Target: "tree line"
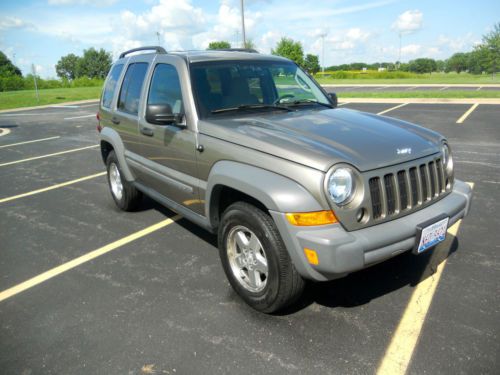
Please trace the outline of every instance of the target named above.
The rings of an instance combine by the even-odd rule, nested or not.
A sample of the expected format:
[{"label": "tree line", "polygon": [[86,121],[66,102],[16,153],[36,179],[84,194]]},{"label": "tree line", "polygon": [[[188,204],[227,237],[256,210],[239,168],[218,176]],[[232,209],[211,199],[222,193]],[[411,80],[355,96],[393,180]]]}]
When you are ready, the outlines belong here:
[{"label": "tree line", "polygon": [[[383,68],[390,71],[398,71],[420,73],[443,72],[468,72],[474,74],[490,73],[494,75],[500,68],[500,23],[496,23],[491,32],[484,35],[480,44],[475,47],[473,51],[456,53],[446,60],[436,60],[429,58],[420,58],[412,60],[407,63],[391,62],[385,62],[369,64],[363,62],[330,66],[324,69],[331,71],[372,70]],[[102,49],[89,48],[83,51],[82,57],[71,53],[61,57],[55,66],[56,72],[59,79],[38,79],[39,88],[50,88],[84,86],[98,86],[106,76],[112,64],[112,57],[111,53]],[[320,70],[319,57],[313,54],[305,54],[301,43],[290,38],[283,37],[270,53],[291,59],[310,73],[315,74]],[[28,89],[34,89],[33,74],[23,76],[21,70],[0,50],[0,91],[6,91]],[[214,41],[209,44],[208,49],[224,49],[231,48],[231,44],[226,41]],[[244,47],[255,49],[256,47],[252,40],[248,40]]]}]

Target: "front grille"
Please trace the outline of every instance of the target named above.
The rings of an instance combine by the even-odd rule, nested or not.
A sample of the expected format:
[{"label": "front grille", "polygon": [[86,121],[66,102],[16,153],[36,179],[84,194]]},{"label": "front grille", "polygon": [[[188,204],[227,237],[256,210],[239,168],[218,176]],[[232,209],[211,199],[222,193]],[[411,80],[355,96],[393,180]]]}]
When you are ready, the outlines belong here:
[{"label": "front grille", "polygon": [[372,219],[379,219],[395,216],[403,211],[415,208],[435,199],[445,192],[445,177],[440,158],[436,158],[425,163],[398,170],[396,169],[394,173],[387,173],[382,176],[376,176],[369,179],[369,188],[371,197],[372,213]]}]

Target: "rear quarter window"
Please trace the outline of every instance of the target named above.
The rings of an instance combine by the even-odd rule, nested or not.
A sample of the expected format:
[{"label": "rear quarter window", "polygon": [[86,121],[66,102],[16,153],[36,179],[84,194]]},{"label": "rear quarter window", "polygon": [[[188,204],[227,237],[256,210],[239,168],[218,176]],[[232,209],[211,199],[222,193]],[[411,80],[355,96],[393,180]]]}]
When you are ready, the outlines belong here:
[{"label": "rear quarter window", "polygon": [[123,69],[123,64],[116,64],[112,69],[109,74],[107,78],[102,97],[102,107],[110,108],[116,89],[117,83],[121,73]]},{"label": "rear quarter window", "polygon": [[141,93],[144,81],[148,68],[148,63],[133,63],[128,66],[123,82],[118,101],[118,110],[132,114],[137,115],[139,107]]}]

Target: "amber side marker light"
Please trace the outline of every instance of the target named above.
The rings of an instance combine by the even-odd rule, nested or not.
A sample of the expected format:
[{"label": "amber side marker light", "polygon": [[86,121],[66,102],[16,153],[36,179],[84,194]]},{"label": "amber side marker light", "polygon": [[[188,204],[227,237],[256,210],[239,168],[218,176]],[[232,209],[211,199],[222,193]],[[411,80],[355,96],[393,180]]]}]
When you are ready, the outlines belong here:
[{"label": "amber side marker light", "polygon": [[332,224],[337,223],[338,221],[333,211],[318,211],[316,212],[294,213],[287,213],[286,217],[290,224],[297,226],[312,226]]},{"label": "amber side marker light", "polygon": [[319,264],[319,260],[316,251],[311,249],[305,248],[304,247],[304,252],[307,259],[310,264],[314,265],[318,265]]}]

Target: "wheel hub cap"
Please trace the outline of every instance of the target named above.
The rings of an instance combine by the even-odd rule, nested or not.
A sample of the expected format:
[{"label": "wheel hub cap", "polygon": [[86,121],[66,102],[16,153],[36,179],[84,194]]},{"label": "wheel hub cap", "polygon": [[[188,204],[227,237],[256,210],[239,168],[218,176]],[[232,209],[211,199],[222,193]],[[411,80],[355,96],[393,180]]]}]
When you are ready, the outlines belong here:
[{"label": "wheel hub cap", "polygon": [[114,163],[113,162],[110,166],[109,173],[109,179],[112,193],[117,198],[115,199],[121,200],[123,195],[123,186],[119,170],[116,164]]},{"label": "wheel hub cap", "polygon": [[246,289],[252,292],[258,292],[263,290],[267,284],[268,274],[268,267],[266,254],[258,237],[249,229],[243,226],[235,226],[228,234],[226,247],[229,261],[232,272],[238,282]]}]

